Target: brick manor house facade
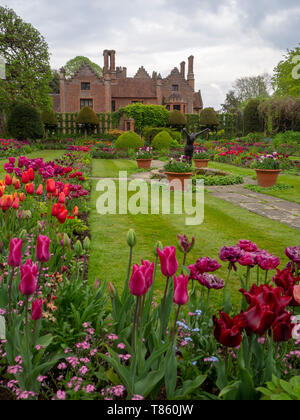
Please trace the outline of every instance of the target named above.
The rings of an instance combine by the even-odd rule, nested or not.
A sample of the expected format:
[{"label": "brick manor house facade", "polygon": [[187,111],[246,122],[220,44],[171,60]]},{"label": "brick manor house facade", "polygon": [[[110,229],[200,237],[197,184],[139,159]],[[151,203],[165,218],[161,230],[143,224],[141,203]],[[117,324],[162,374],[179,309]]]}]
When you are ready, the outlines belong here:
[{"label": "brick manor house facade", "polygon": [[60,94],[52,94],[54,111],[65,113],[77,112],[85,106],[90,106],[96,113],[116,112],[119,108],[135,103],[164,105],[171,111],[176,109],[186,114],[199,114],[203,108],[201,92],[195,92],[194,57],[190,56],[188,60],[188,72],[186,76],[186,62],[180,63],[180,72],[176,66],[166,78],[162,78],[160,74],[153,72],[152,77],[141,66],[134,77],[127,77],[127,68],[115,66],[115,50],[104,50],[104,60],[103,74],[100,78],[90,66],[84,63],[70,79],[66,79],[64,67],[60,71]]}]

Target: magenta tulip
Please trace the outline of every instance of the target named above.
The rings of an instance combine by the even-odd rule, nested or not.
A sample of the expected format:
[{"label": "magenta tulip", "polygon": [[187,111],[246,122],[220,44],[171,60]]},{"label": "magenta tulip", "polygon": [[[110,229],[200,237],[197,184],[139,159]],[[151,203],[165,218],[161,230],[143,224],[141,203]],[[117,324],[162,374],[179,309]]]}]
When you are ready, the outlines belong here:
[{"label": "magenta tulip", "polygon": [[38,273],[38,264],[34,264],[31,260],[27,260],[25,264],[24,265],[20,267],[21,275],[21,281],[19,286],[19,290],[23,295],[28,296],[32,295],[36,292],[38,283],[37,279]]},{"label": "magenta tulip", "polygon": [[144,273],[146,281],[147,289],[149,290],[153,283],[154,269],[155,266],[154,263],[150,263],[150,262],[146,260],[147,261],[142,260],[142,266],[144,266]]},{"label": "magenta tulip", "polygon": [[178,278],[174,275],[174,293],[173,302],[178,305],[180,306],[185,305],[188,301],[189,299],[188,294],[188,290],[189,276],[180,275]]},{"label": "magenta tulip", "polygon": [[166,277],[171,277],[176,274],[176,273],[178,269],[178,262],[176,258],[176,249],[173,245],[172,247],[166,247],[162,252],[158,247],[157,250],[160,259],[161,267],[162,274]]},{"label": "magenta tulip", "polygon": [[41,298],[32,302],[32,319],[33,321],[37,321],[41,319],[43,315],[42,313],[42,309],[43,301]]},{"label": "magenta tulip", "polygon": [[36,257],[37,261],[44,263],[44,262],[48,262],[50,259],[50,254],[49,249],[50,245],[50,241],[49,237],[45,236],[39,235],[37,239],[37,244]]},{"label": "magenta tulip", "polygon": [[10,242],[10,252],[8,258],[8,264],[12,267],[19,267],[22,263],[22,248],[23,240],[18,238],[12,238]]},{"label": "magenta tulip", "polygon": [[142,296],[146,294],[148,290],[147,283],[145,275],[145,266],[140,266],[136,264],[133,266],[133,270],[131,278],[129,284],[130,291],[132,295],[137,296]]}]

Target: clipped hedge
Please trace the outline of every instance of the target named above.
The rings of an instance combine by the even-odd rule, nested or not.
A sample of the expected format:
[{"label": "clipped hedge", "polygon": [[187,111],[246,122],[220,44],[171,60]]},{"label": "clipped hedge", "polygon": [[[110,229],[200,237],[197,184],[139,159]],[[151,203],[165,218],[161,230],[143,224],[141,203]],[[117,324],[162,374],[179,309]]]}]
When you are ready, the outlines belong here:
[{"label": "clipped hedge", "polygon": [[187,122],[187,120],[184,114],[177,110],[173,110],[175,111],[170,112],[169,116],[169,120],[168,122],[171,127],[173,127],[182,128],[186,126]]},{"label": "clipped hedge", "polygon": [[34,140],[42,138],[44,135],[44,126],[41,115],[37,109],[28,104],[24,103],[20,103],[15,105],[12,109],[7,122],[7,130],[11,136],[19,140],[28,140],[26,139]]},{"label": "clipped hedge", "polygon": [[127,132],[118,137],[118,138],[116,142],[116,149],[121,150],[137,150],[142,147],[143,147],[144,144],[142,139],[141,138],[137,133],[133,132]]},{"label": "clipped hedge", "polygon": [[156,135],[163,131],[166,131],[172,138],[178,142],[182,141],[182,136],[181,132],[177,131],[174,129],[163,127],[145,127],[143,130],[143,135],[145,139],[145,143],[150,145],[152,142]]}]

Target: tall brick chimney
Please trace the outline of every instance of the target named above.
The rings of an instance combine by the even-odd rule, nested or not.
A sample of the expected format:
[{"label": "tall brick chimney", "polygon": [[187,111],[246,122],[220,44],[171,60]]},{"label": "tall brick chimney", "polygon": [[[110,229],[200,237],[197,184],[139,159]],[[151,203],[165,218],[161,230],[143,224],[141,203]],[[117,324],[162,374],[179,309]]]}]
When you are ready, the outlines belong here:
[{"label": "tall brick chimney", "polygon": [[109,52],[108,50],[104,50],[103,54],[104,58],[104,62],[103,73],[104,74],[108,73],[109,67]]},{"label": "tall brick chimney", "polygon": [[183,78],[185,79],[185,68],[186,64],[183,60],[183,62],[181,62],[180,67],[180,72]]},{"label": "tall brick chimney", "polygon": [[187,79],[189,84],[192,88],[194,91],[195,85],[194,68],[194,56],[190,56],[188,59],[188,74]]},{"label": "tall brick chimney", "polygon": [[110,52],[109,50],[110,60],[110,68],[111,78],[112,82],[115,82],[117,77],[116,74],[116,68],[115,57],[116,53],[115,50],[111,50]]}]

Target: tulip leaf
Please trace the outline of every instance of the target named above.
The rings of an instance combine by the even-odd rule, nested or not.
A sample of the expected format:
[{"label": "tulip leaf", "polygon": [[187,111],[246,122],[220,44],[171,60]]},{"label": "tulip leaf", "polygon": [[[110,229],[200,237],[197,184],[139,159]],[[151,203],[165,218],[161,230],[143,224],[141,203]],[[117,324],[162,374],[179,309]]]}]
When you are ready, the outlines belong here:
[{"label": "tulip leaf", "polygon": [[6,327],[5,318],[2,316],[0,316],[0,338],[1,340],[5,340],[6,338]]},{"label": "tulip leaf", "polygon": [[176,391],[175,395],[175,399],[177,400],[181,400],[187,398],[193,391],[197,389],[203,384],[207,377],[207,375],[200,375],[194,380],[189,380],[184,382],[182,388]]},{"label": "tulip leaf", "polygon": [[52,342],[53,340],[53,336],[51,334],[47,334],[49,335],[46,335],[42,337],[40,337],[37,341],[37,345],[39,345],[43,347],[43,348],[47,348]]},{"label": "tulip leaf", "polygon": [[162,379],[164,375],[164,370],[162,369],[158,369],[160,370],[153,371],[148,374],[141,380],[134,384],[134,390],[135,394],[141,395],[145,398],[148,396],[155,387]]},{"label": "tulip leaf", "polygon": [[175,353],[175,352],[172,347],[168,353],[167,353],[166,357],[165,378],[165,383],[167,394],[167,398],[170,399],[168,400],[173,399],[175,392],[177,380],[177,359]]}]

